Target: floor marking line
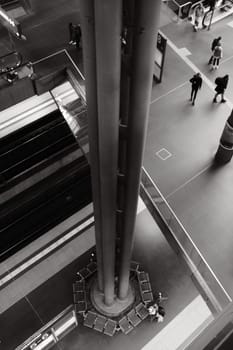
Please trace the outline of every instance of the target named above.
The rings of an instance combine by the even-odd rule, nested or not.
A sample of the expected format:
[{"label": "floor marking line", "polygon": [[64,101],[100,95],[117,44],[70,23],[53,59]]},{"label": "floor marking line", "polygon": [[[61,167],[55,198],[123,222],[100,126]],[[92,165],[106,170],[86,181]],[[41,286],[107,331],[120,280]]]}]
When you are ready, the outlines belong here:
[{"label": "floor marking line", "polygon": [[[209,79],[207,77],[194,63],[192,63],[190,59],[182,54],[180,51],[180,49],[167,37],[161,30],[162,35],[167,39],[168,46],[169,45],[173,50],[186,64],[196,73],[200,72],[203,80],[211,90],[214,90],[215,86],[215,84]],[[233,109],[233,103],[231,103],[226,97],[227,103],[226,101],[227,106],[231,109]]]},{"label": "floor marking line", "polygon": [[220,66],[224,63],[229,61],[229,60],[233,59],[233,55],[229,57],[220,61]]},{"label": "floor marking line", "polygon": [[206,167],[202,169],[197,173],[194,175],[188,180],[171,192],[166,196],[166,199],[170,197],[179,190],[188,184],[193,180],[203,173],[211,167],[212,163],[213,162],[209,163]]},{"label": "floor marking line", "polygon": [[25,299],[28,303],[33,311],[36,315],[40,321],[42,325],[46,325],[45,324],[37,311],[30,301],[27,296],[24,297]]},{"label": "floor marking line", "polygon": [[185,82],[170,90],[166,93],[151,101],[150,104],[150,105],[162,98],[165,97],[171,93],[182,87],[188,83],[188,81]]}]

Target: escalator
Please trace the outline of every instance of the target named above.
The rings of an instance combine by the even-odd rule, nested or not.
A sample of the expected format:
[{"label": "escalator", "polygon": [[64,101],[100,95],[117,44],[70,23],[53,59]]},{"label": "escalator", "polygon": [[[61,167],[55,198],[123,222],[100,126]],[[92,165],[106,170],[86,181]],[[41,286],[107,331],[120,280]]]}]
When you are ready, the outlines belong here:
[{"label": "escalator", "polygon": [[31,174],[33,168],[36,173],[41,166],[45,167],[47,162],[51,161],[54,156],[58,157],[59,153],[63,154],[65,149],[78,149],[78,146],[64,119],[58,110],[57,110],[44,117],[0,139],[0,171],[2,184],[5,184],[14,179],[22,174],[26,177],[26,173]]},{"label": "escalator", "polygon": [[0,206],[0,261],[4,260],[40,236],[44,234],[50,229],[73,214],[92,201],[91,186],[90,169],[85,157],[81,157],[64,169],[60,169],[56,174],[49,177]]}]

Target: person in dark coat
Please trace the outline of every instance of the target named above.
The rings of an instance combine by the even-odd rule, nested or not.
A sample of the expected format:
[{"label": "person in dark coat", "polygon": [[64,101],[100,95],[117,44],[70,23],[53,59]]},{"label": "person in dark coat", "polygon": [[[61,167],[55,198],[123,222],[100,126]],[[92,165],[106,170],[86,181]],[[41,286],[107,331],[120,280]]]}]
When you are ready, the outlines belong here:
[{"label": "person in dark coat", "polygon": [[75,31],[76,25],[74,25],[71,21],[68,26],[69,30],[69,44],[73,44],[74,46],[75,42]]},{"label": "person in dark coat", "polygon": [[201,89],[202,84],[202,80],[201,75],[199,72],[197,73],[189,80],[191,83],[192,88],[191,89],[191,94],[190,101],[192,101],[192,105],[194,105],[198,90]]},{"label": "person in dark coat", "polygon": [[81,32],[81,26],[79,25],[78,24],[75,28],[75,40],[76,48],[79,49],[80,47],[82,33]]},{"label": "person in dark coat", "polygon": [[213,103],[217,103],[217,97],[220,93],[221,95],[221,101],[219,102],[223,103],[227,101],[224,98],[224,93],[227,87],[229,79],[229,75],[228,74],[223,77],[217,77],[215,80],[216,87],[215,89],[216,93],[213,100]]},{"label": "person in dark coat", "polygon": [[208,62],[208,65],[212,64],[213,60],[213,53],[216,47],[221,41],[222,37],[220,35],[217,39],[216,37],[212,42],[211,47],[212,54]]}]

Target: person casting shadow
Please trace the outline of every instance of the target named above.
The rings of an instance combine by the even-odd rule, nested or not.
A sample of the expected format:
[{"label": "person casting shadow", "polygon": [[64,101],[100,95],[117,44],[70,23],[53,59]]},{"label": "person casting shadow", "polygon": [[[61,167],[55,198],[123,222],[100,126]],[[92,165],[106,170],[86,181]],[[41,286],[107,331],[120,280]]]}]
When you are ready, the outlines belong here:
[{"label": "person casting shadow", "polygon": [[189,80],[191,83],[191,94],[190,101],[192,101],[192,105],[194,106],[196,97],[197,95],[198,90],[201,89],[202,84],[202,80],[201,75],[199,72],[197,73]]},{"label": "person casting shadow", "polygon": [[215,89],[216,93],[213,100],[213,103],[217,103],[217,97],[220,93],[221,95],[221,101],[219,102],[223,103],[227,101],[224,98],[224,93],[227,87],[229,79],[229,75],[228,74],[223,77],[217,77],[215,80],[216,87]]}]

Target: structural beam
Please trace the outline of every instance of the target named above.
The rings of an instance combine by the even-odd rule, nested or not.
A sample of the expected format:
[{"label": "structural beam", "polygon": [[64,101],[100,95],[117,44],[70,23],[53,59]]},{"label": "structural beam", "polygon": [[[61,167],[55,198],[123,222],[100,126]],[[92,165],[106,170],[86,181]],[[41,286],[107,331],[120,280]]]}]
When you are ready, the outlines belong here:
[{"label": "structural beam", "polygon": [[101,291],[103,291],[103,260],[102,237],[102,218],[100,200],[101,197],[100,192],[100,173],[99,164],[100,160],[98,139],[99,141],[98,118],[97,95],[96,66],[96,55],[95,32],[94,5],[94,0],[80,0],[80,14],[82,33],[82,40],[84,63],[85,78],[86,94],[87,106],[88,126],[89,150],[91,170],[93,203],[94,205],[95,231],[98,275],[98,286]]},{"label": "structural beam", "polygon": [[121,23],[122,7],[121,0],[95,0],[95,24],[96,46],[97,95],[98,103],[98,123],[99,137],[100,173],[101,181],[100,185],[102,225],[103,259],[104,291],[105,304],[110,305],[114,302],[115,260],[116,228],[116,205],[117,183],[118,157],[119,123],[120,89],[121,46],[121,42],[120,38],[121,32]]},{"label": "structural beam", "polygon": [[124,299],[128,296],[129,282],[130,264],[133,244],[133,239],[138,200],[141,170],[148,120],[148,116],[152,84],[154,58],[157,36],[157,31],[161,2],[160,0],[136,0],[135,4],[134,37],[131,64],[132,70],[131,75],[128,123],[127,155],[125,197],[124,220],[123,229],[121,237],[121,251],[119,281],[119,298]]}]

